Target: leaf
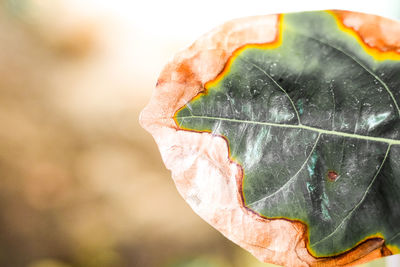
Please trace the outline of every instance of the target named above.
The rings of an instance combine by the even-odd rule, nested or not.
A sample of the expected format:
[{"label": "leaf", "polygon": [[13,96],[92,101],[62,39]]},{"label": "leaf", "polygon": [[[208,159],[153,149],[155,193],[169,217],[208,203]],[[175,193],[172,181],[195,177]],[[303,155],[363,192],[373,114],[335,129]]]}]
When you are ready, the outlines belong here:
[{"label": "leaf", "polygon": [[[329,256],[339,254],[352,248],[361,241],[379,233],[392,245],[400,246],[400,160],[400,108],[400,61],[376,61],[360,48],[356,40],[337,29],[334,18],[328,13],[285,14],[283,21],[282,44],[276,48],[265,48],[261,45],[242,48],[225,73],[207,88],[207,93],[191,102],[175,116],[181,127],[199,131],[207,131],[227,137],[232,155],[244,169],[243,193],[247,207],[268,218],[283,218],[302,221],[309,226],[310,249],[318,256]],[[328,179],[328,171],[338,173],[334,182]]]},{"label": "leaf", "polygon": [[[397,51],[384,51],[366,44],[359,33],[345,27],[338,17],[344,13],[322,12],[309,12],[280,15],[279,30],[275,41],[257,44],[249,42],[235,51],[221,73],[214,79],[206,83],[204,90],[176,112],[174,118],[179,128],[187,131],[211,133],[215,137],[222,136],[229,145],[229,158],[241,166],[240,191],[243,206],[261,218],[286,220],[307,225],[306,242],[308,251],[315,257],[334,257],[350,251],[369,240],[383,239],[393,254],[400,248],[400,56]],[[286,259],[287,266],[294,263]]]}]

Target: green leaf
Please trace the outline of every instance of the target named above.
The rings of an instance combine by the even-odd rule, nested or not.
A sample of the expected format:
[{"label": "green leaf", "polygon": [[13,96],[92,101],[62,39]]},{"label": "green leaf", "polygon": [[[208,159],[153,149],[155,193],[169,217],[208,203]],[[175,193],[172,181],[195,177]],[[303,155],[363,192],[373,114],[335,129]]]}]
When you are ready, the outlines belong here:
[{"label": "green leaf", "polygon": [[206,131],[226,137],[232,158],[241,165],[244,171],[242,194],[246,207],[267,218],[281,218],[300,221],[308,226],[308,249],[316,256],[330,256],[339,254],[351,249],[364,240],[376,237],[385,238],[385,245],[400,248],[400,60],[393,59],[380,60],[368,53],[354,36],[342,30],[333,15],[327,12],[308,12],[283,15],[281,22],[281,32],[275,46],[248,45],[238,51],[221,75],[207,85],[207,91],[191,101],[175,115],[175,119],[180,127],[187,130]]}]

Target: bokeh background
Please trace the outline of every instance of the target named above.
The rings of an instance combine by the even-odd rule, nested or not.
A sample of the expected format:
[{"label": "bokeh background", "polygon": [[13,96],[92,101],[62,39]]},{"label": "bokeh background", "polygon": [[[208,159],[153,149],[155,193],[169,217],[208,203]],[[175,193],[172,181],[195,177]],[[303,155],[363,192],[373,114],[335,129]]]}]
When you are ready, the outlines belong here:
[{"label": "bokeh background", "polygon": [[[362,1],[207,1],[52,0],[0,0],[0,266],[57,267],[117,267],[121,266],[210,267],[273,266],[260,263],[249,254],[229,241],[195,215],[177,193],[169,173],[164,167],[154,141],[138,124],[139,113],[148,101],[161,69],[175,53],[187,46],[202,34],[229,19],[252,15],[333,8],[362,11],[400,19],[400,4],[398,0]],[[389,257],[364,266],[398,266],[398,257]]]}]

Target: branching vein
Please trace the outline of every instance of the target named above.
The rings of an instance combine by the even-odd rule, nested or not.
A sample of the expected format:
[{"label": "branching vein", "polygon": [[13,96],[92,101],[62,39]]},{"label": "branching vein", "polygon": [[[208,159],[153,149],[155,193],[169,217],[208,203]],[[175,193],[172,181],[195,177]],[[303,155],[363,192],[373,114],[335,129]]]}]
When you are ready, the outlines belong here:
[{"label": "branching vein", "polygon": [[285,93],[285,94],[288,98],[296,114],[297,120],[298,120],[298,124],[301,125],[300,117],[296,107],[293,101],[286,91],[280,84],[275,81],[275,79],[263,69],[259,66],[253,62],[247,60],[243,58],[240,58],[244,61],[252,65],[266,75],[269,79],[275,83],[281,91]]},{"label": "branching vein", "polygon": [[356,58],[349,54],[343,50],[330,44],[320,40],[304,34],[300,33],[297,33],[305,37],[325,45],[330,47],[340,52],[350,58],[363,68],[366,71],[371,75],[378,81],[380,82],[385,89],[389,95],[393,102],[397,110],[398,115],[400,118],[400,108],[392,92],[384,81]]},{"label": "branching vein", "polygon": [[296,173],[283,185],[277,190],[269,195],[264,197],[263,198],[249,204],[246,205],[251,206],[252,206],[256,205],[261,202],[275,195],[281,191],[286,187],[291,184],[298,175],[304,168],[307,164],[310,158],[314,152],[317,145],[319,141],[321,134],[318,134],[318,136],[308,156],[302,165]]},{"label": "branching vein", "polygon": [[348,221],[351,216],[358,208],[364,201],[371,188],[374,183],[384,164],[388,156],[391,146],[390,144],[389,144],[385,155],[380,166],[375,175],[366,189],[364,194],[363,195],[363,196],[354,208],[350,210],[350,211],[343,219],[338,225],[331,233],[320,240],[310,245],[313,246],[317,245],[322,242],[333,236],[343,225],[344,223]]}]

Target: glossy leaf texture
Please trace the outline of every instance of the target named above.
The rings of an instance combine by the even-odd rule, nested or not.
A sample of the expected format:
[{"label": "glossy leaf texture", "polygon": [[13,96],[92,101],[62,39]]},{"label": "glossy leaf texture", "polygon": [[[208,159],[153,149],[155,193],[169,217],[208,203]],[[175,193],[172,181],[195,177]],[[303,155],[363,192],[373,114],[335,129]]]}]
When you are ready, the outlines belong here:
[{"label": "glossy leaf texture", "polygon": [[273,44],[248,44],[235,52],[221,74],[214,80],[206,83],[206,90],[188,103],[175,114],[175,119],[179,127],[186,130],[210,132],[214,135],[224,136],[229,144],[230,155],[243,169],[242,193],[245,207],[266,218],[281,218],[298,221],[308,226],[308,249],[315,256],[332,256],[348,251],[369,238],[384,238],[386,246],[395,252],[400,246],[400,57],[393,56],[384,58],[378,52],[372,53],[352,34],[343,30],[335,15],[329,12],[307,12],[281,15],[279,35]]}]

